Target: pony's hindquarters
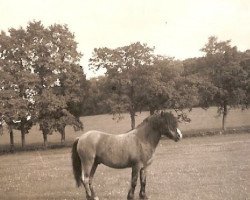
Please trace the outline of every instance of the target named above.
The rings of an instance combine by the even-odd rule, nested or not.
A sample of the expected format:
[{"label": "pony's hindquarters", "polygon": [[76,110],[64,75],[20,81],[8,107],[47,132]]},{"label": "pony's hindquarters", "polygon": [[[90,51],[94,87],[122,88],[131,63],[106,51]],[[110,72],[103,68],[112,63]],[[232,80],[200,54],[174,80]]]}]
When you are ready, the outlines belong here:
[{"label": "pony's hindquarters", "polygon": [[79,138],[77,138],[73,144],[72,149],[72,154],[71,159],[72,157],[72,164],[74,177],[76,181],[77,186],[79,187],[81,185],[82,181],[82,171],[81,160],[77,151],[77,146]]}]

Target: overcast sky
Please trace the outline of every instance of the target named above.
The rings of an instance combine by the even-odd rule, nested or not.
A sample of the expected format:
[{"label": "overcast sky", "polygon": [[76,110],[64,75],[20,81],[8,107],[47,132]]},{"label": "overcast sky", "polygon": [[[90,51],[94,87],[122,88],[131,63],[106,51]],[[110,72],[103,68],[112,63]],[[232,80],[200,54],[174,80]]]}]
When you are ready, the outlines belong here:
[{"label": "overcast sky", "polygon": [[167,56],[172,56],[178,59],[182,59],[201,56],[200,50],[207,41],[208,37],[212,35],[216,36],[221,40],[232,39],[232,45],[236,45],[239,50],[243,51],[250,48],[250,0],[149,0],[0,0],[0,30],[7,30],[11,27],[17,28],[21,26],[25,27],[29,21],[36,20],[40,20],[46,26],[56,23],[65,24],[69,26],[71,32],[75,32],[76,40],[79,44],[79,50],[84,54],[81,63],[84,67],[88,77],[93,76],[92,72],[88,71],[88,60],[91,56],[93,48],[104,47],[114,48],[130,44],[139,41],[142,43],[146,43],[151,47],[155,46],[155,52]]}]

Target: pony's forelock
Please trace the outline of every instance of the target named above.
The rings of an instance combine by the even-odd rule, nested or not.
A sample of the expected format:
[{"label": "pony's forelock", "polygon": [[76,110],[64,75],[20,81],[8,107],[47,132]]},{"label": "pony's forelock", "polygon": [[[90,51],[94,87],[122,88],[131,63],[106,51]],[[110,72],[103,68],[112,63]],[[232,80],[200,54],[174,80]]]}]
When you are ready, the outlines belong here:
[{"label": "pony's forelock", "polygon": [[172,130],[177,129],[178,125],[178,121],[176,117],[171,113],[167,112],[164,112],[160,113],[156,113],[150,116],[143,120],[143,122],[137,126],[139,127],[147,123],[151,124],[154,129],[160,129],[163,125],[167,124]]},{"label": "pony's forelock", "polygon": [[165,112],[162,116],[164,118],[164,122],[168,124],[168,125],[172,130],[177,129],[178,125],[178,121],[176,117],[170,112],[169,114],[169,112]]}]

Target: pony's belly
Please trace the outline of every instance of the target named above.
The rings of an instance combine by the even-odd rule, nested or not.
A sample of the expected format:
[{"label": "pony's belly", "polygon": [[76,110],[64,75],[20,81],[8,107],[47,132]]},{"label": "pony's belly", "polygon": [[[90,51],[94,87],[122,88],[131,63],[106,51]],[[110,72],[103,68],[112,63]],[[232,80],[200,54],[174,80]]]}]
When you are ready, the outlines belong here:
[{"label": "pony's belly", "polygon": [[102,162],[102,164],[104,164],[106,166],[117,169],[122,169],[127,168],[132,166],[128,165],[128,163],[123,163],[125,164],[119,163],[114,163]]},{"label": "pony's belly", "polygon": [[97,160],[98,162],[103,164],[109,167],[120,169],[130,167],[133,165],[133,161],[131,161],[135,159],[131,159],[131,155],[128,153],[123,152],[118,150],[119,151],[111,151],[107,152],[97,155]]},{"label": "pony's belly", "polygon": [[97,157],[97,162],[105,165],[112,168],[120,169],[130,167],[134,164],[133,163],[127,156],[123,155],[115,155],[109,154],[105,156],[104,155],[98,156]]}]

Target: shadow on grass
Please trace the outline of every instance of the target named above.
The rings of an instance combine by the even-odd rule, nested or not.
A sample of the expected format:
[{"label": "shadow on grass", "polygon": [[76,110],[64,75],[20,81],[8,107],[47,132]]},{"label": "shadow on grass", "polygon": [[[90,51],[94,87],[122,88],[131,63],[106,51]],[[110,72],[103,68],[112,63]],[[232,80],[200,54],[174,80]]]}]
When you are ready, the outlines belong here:
[{"label": "shadow on grass", "polygon": [[26,145],[27,146],[23,147],[20,145],[15,145],[14,150],[11,149],[9,145],[2,145],[0,148],[0,156],[6,154],[13,154],[19,152],[35,151],[40,150],[58,149],[64,148],[68,148],[72,146],[73,142],[74,141],[68,141],[63,144],[53,143],[49,143],[46,148],[44,145],[34,143]]},{"label": "shadow on grass", "polygon": [[232,127],[228,128],[224,131],[220,129],[215,129],[203,130],[205,129],[195,130],[183,131],[183,138],[196,137],[209,136],[222,135],[231,134],[235,134],[250,133],[250,126],[246,126],[242,127]]}]

